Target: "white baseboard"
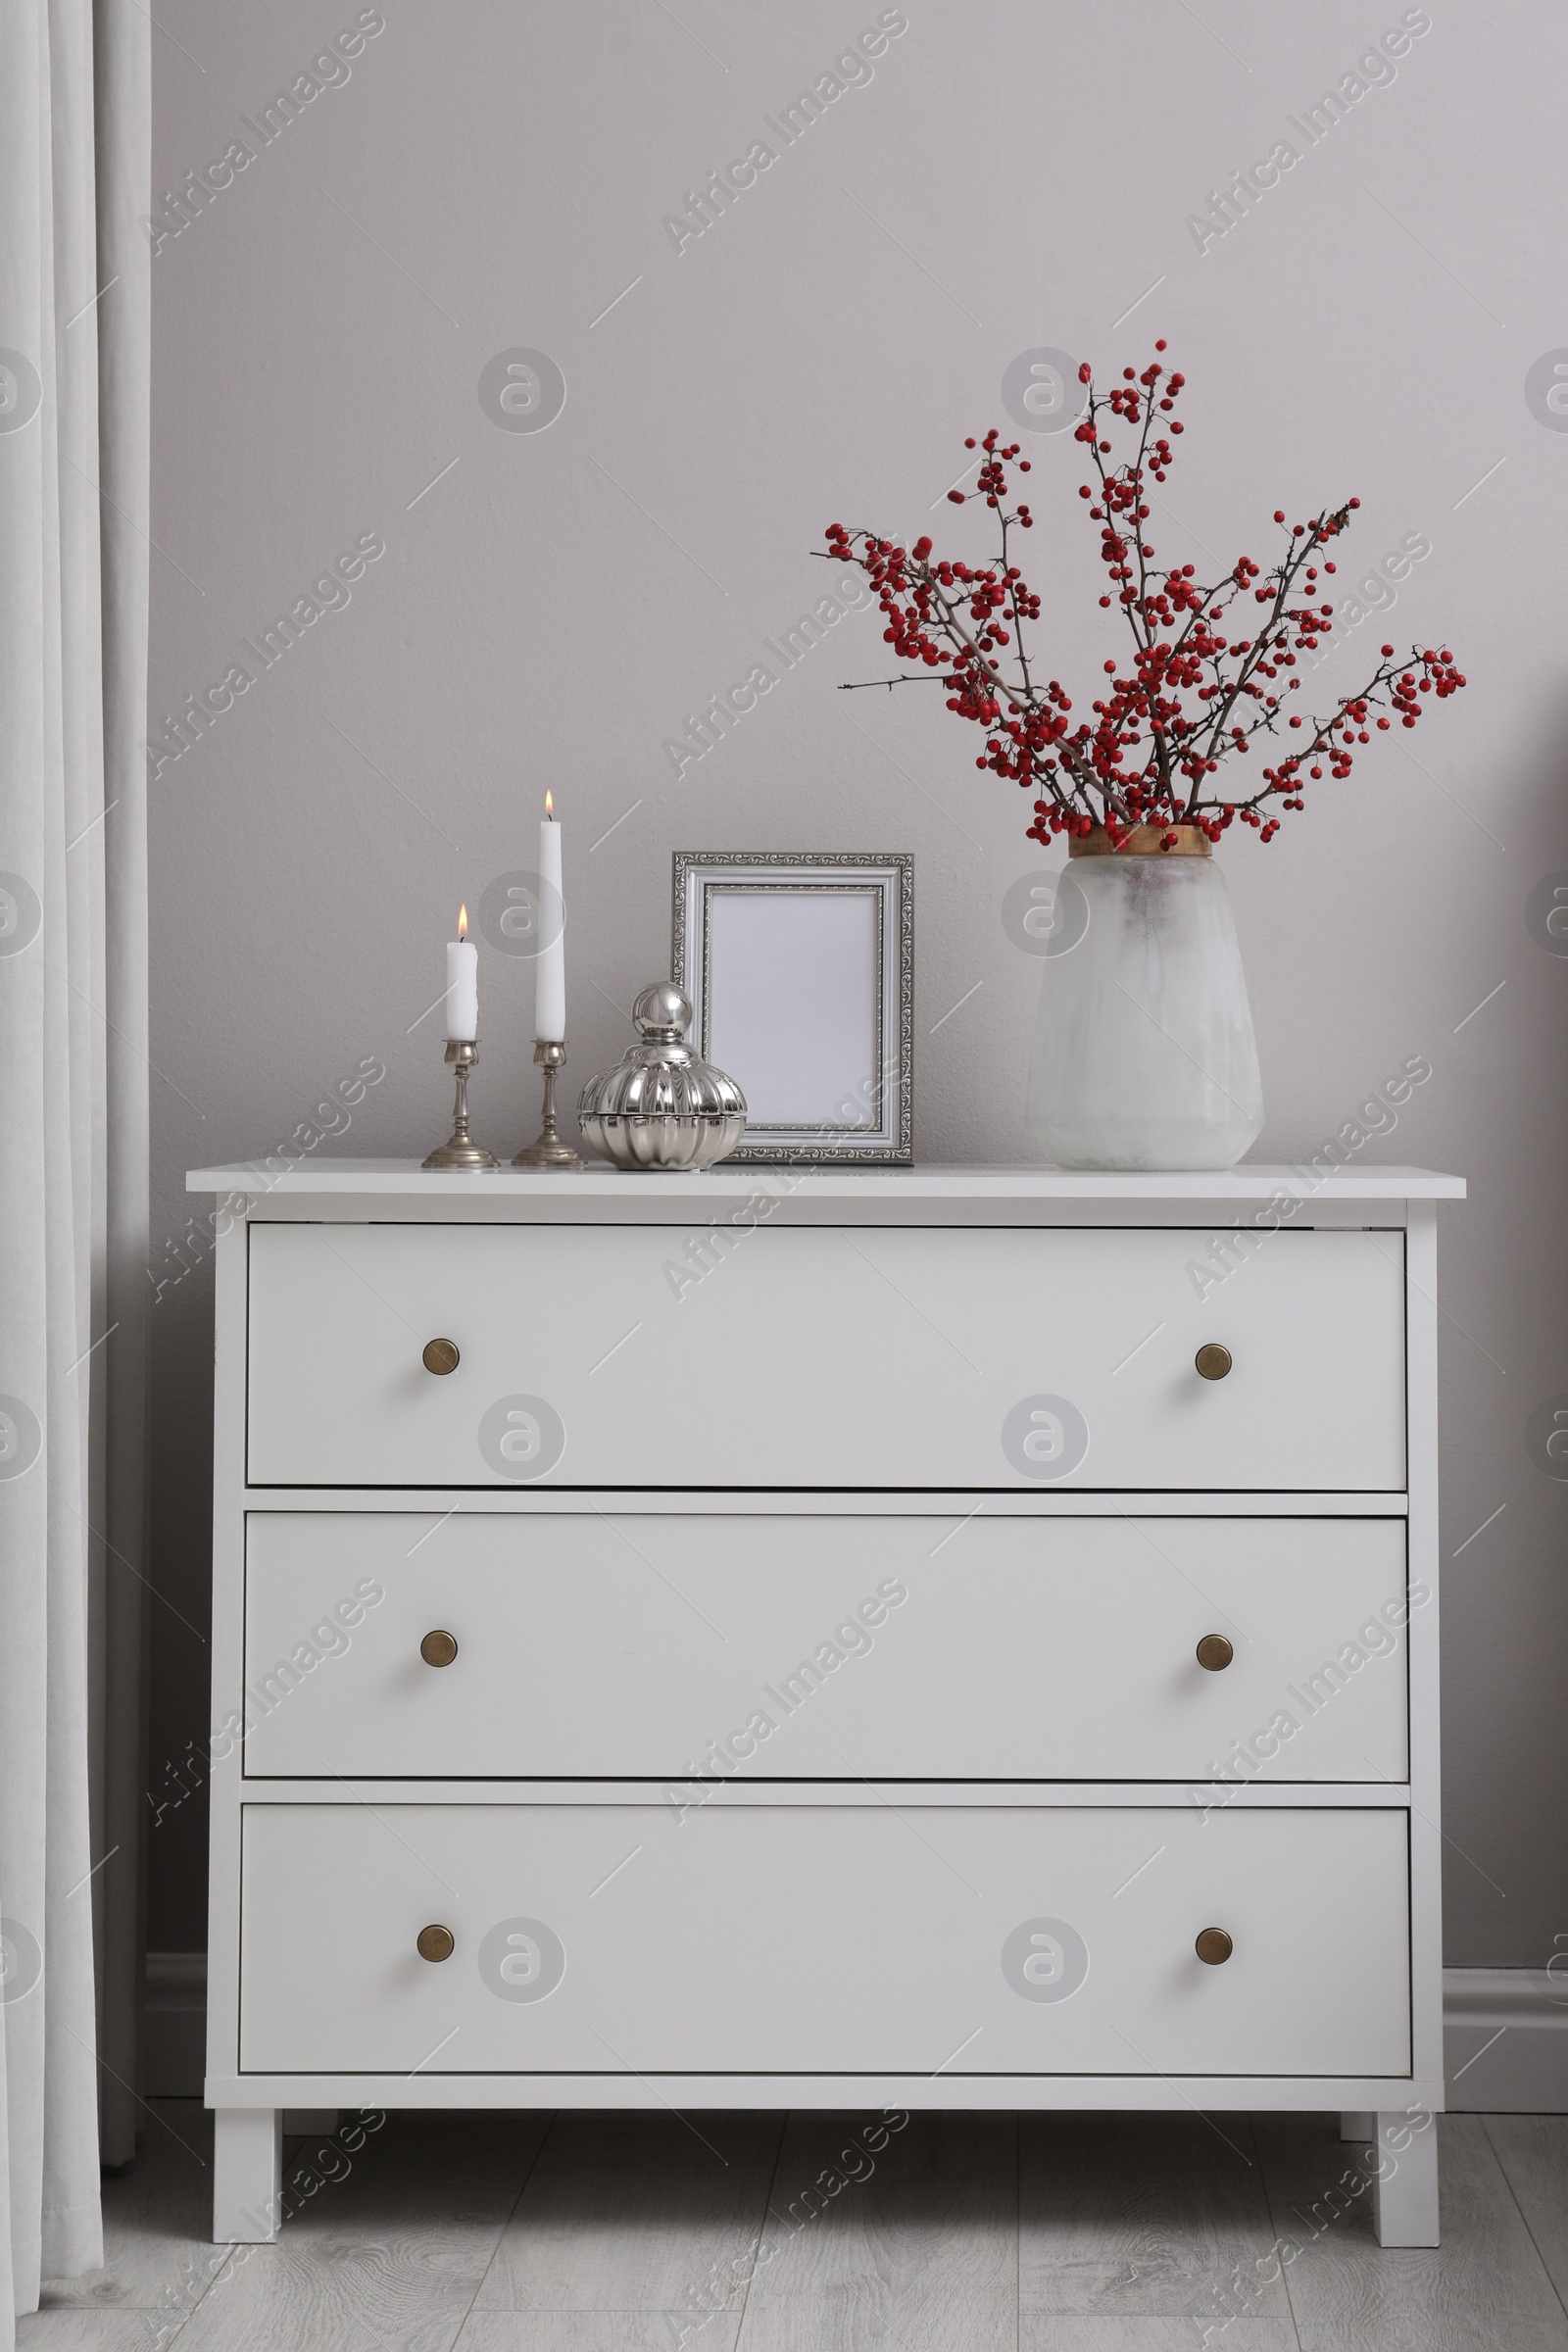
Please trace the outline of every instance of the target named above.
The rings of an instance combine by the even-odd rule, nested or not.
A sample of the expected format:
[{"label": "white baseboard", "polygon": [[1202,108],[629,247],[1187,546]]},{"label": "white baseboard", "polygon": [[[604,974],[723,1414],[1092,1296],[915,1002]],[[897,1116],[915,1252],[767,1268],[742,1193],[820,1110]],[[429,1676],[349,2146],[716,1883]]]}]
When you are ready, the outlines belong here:
[{"label": "white baseboard", "polygon": [[1568,2113],[1568,1983],[1553,1982],[1540,1969],[1497,1968],[1444,1970],[1445,2052],[1448,2109],[1455,2112]]},{"label": "white baseboard", "polygon": [[207,1961],[206,1952],[148,1952],[142,2045],[143,2093],[150,2097],[201,2097],[205,2080]]},{"label": "white baseboard", "polygon": [[[1444,1974],[1445,2046],[1448,2108],[1456,2112],[1568,2113],[1568,1984],[1554,1984],[1538,1969],[1446,1969]],[[144,2030],[144,2091],[147,2096],[201,2096],[205,2073],[206,1955],[202,1953],[148,1953]]]}]

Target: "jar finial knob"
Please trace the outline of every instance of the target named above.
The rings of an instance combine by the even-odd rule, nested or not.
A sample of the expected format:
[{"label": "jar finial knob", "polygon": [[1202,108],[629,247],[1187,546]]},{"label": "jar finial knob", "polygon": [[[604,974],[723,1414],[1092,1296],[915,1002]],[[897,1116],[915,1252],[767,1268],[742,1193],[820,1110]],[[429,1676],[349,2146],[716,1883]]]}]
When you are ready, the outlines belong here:
[{"label": "jar finial knob", "polygon": [[635,1024],[646,1041],[678,1042],[691,1023],[693,1012],[691,1002],[678,985],[671,981],[662,981],[645,988],[635,1000],[632,1016]]}]

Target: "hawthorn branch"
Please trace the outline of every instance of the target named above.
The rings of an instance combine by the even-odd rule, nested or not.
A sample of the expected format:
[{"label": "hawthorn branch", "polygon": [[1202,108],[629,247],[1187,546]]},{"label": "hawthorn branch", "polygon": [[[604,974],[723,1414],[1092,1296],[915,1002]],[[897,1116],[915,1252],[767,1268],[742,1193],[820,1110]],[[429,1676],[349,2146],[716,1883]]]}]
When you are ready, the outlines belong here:
[{"label": "hawthorn branch", "polygon": [[[934,561],[928,535],[913,550],[832,524],[826,555],[858,564],[876,589],[896,652],[924,660],[924,670],[843,684],[850,691],[921,682],[946,684],[950,708],[986,730],[985,754],[975,762],[1036,793],[1033,837],[1101,822],[1120,847],[1123,826],[1196,822],[1214,840],[1240,814],[1269,840],[1280,822],[1258,816],[1266,801],[1299,808],[1307,770],[1325,760],[1336,777],[1347,774],[1372,707],[1385,704],[1408,726],[1423,712],[1418,696],[1435,690],[1439,700],[1465,684],[1448,652],[1387,656],[1364,687],[1304,723],[1304,740],[1251,789],[1229,801],[1208,778],[1288,718],[1293,735],[1302,731],[1303,714],[1288,707],[1303,684],[1296,660],[1332,629],[1332,612],[1305,601],[1316,589],[1316,558],[1347,526],[1356,499],[1294,527],[1279,560],[1265,575],[1247,555],[1210,585],[1194,580],[1191,567],[1151,568],[1154,550],[1144,541],[1150,466],[1162,482],[1173,456],[1160,425],[1184,380],[1153,366],[1106,395],[1091,390],[1077,439],[1088,444],[1100,504],[1091,506],[1116,605],[1132,636],[1133,660],[1121,671],[1112,661],[1093,716],[1067,731],[1068,701],[1057,681],[1038,684],[1028,634],[1040,603],[1010,560],[1013,528],[1031,517],[1008,509],[1006,468],[1019,455],[989,431],[976,491],[949,495],[959,506],[981,497],[998,514],[1001,556],[978,567]],[[1245,591],[1263,609],[1253,625],[1229,638],[1220,630]],[[1111,465],[1110,420],[1139,429],[1131,461]]]}]

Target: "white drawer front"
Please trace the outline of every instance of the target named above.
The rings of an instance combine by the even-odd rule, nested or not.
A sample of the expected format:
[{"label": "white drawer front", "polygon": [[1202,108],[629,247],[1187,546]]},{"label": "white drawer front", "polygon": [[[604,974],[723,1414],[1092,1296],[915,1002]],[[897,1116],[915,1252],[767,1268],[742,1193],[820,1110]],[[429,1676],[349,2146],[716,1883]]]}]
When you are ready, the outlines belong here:
[{"label": "white drawer front", "polygon": [[[1406,1773],[1405,1533],[1403,1521],[884,1517],[561,1513],[513,1515],[477,1510],[448,1517],[255,1511],[247,1522],[245,1769],[252,1776],[648,1778],[1051,1779],[1205,1782],[1218,1767],[1239,1778],[1400,1782]],[[1195,1652],[1207,1635],[1230,1642],[1232,1663],[1205,1671]],[[457,1658],[432,1668],[420,1642],[438,1630],[457,1639]]]},{"label": "white drawer front", "polygon": [[[249,2073],[363,2072],[1010,2073],[1393,2076],[1409,2070],[1407,1817],[1396,1810],[1232,1812],[1201,1825],[1185,1810],[895,1810],[873,1802],[846,1808],[713,1806],[683,1821],[656,1807],[249,1805],[244,1814],[240,2066]],[[416,1938],[430,1924],[449,1928],[457,1948],[439,1964],[418,1957]],[[1205,1967],[1194,1939],[1217,1926],[1234,1939],[1229,1961]]]},{"label": "white drawer front", "polygon": [[[1021,1489],[1046,1485],[1131,1489],[1395,1491],[1404,1483],[1402,1242],[1396,1233],[1278,1232],[1216,1285],[1205,1232],[769,1228],[695,1245],[711,1269],[696,1280],[683,1230],[642,1227],[380,1227],[256,1223],[250,1230],[249,1481],[269,1485]],[[420,1361],[425,1343],[440,1337],[459,1347],[458,1369],[435,1376]],[[1227,1377],[1200,1378],[1194,1356],[1207,1343],[1231,1351]]]}]

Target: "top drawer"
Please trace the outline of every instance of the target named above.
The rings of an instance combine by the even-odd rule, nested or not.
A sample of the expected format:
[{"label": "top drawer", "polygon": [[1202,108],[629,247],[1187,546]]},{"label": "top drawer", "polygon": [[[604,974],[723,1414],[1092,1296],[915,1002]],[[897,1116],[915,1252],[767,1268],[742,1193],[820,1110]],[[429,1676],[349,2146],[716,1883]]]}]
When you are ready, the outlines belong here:
[{"label": "top drawer", "polygon": [[[1399,1233],[1278,1232],[1217,1283],[1206,1231],[791,1227],[725,1233],[654,1226],[355,1226],[259,1222],[249,1233],[248,1481],[258,1486],[855,1489],[1398,1490],[1404,1483],[1403,1254]],[[1230,1351],[1231,1369],[1217,1380],[1199,1376],[1194,1356],[1205,1344]],[[454,1370],[427,1370],[422,1352],[437,1338],[457,1348]]]}]

